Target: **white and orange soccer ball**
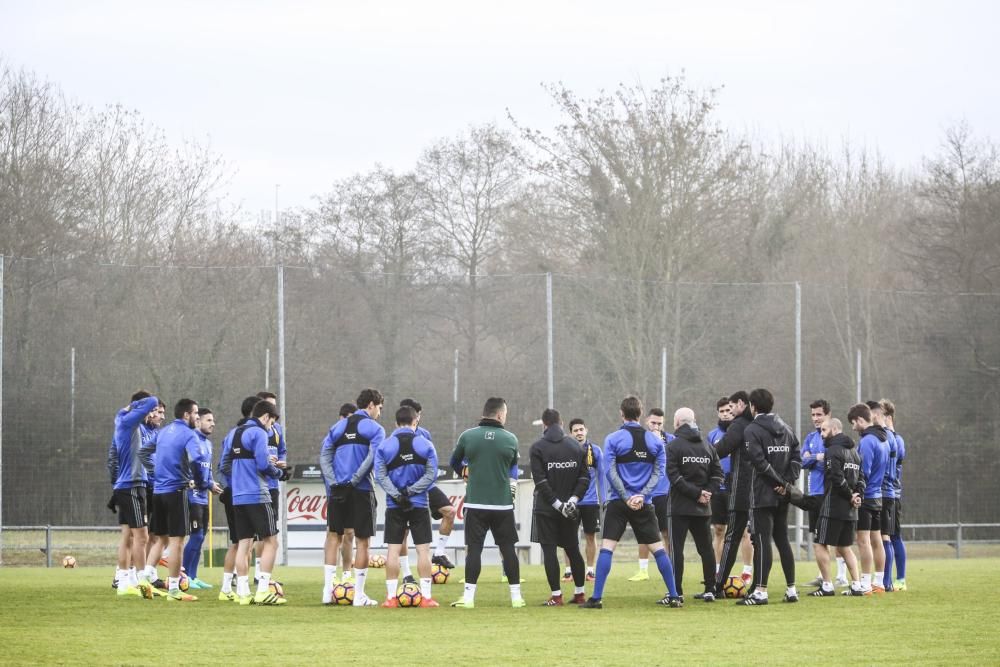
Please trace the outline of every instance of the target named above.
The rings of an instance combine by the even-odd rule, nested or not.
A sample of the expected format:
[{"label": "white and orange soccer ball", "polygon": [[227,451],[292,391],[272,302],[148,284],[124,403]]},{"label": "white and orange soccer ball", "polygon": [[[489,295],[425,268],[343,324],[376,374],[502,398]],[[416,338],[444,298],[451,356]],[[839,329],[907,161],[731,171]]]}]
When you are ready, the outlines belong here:
[{"label": "white and orange soccer ball", "polygon": [[62,559],[62,564],[64,568],[75,568],[77,564],[75,557],[71,555],[67,555]]}]

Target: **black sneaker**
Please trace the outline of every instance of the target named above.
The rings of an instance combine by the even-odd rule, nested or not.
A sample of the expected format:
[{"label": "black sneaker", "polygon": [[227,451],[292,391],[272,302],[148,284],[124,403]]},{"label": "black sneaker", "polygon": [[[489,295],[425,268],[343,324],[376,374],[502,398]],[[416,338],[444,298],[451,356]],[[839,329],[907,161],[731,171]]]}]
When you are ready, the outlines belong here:
[{"label": "black sneaker", "polygon": [[167,591],[167,584],[161,579],[157,579],[152,582],[152,586],[157,589]]},{"label": "black sneaker", "polygon": [[590,597],[583,603],[577,606],[582,609],[603,609],[602,599]]},{"label": "black sneaker", "polygon": [[[707,603],[714,602],[716,598],[715,597],[714,593],[710,591],[706,591],[705,593],[701,594],[701,599]],[[698,598],[698,594],[694,597]]]},{"label": "black sneaker", "polygon": [[784,602],[789,603],[794,603],[799,601],[799,598],[797,594],[793,594],[785,593],[784,598]]},{"label": "black sneaker", "polygon": [[406,575],[408,576],[403,577],[403,583],[416,583],[416,582],[415,578],[411,575]]},{"label": "black sneaker", "polygon": [[659,605],[674,608],[679,608],[683,607],[683,596],[671,596],[668,594],[656,602]]},{"label": "black sneaker", "polygon": [[431,562],[435,565],[439,565],[448,569],[454,569],[456,566],[450,561],[446,555],[442,555],[438,556],[433,556]]},{"label": "black sneaker", "polygon": [[118,580],[119,579],[115,578],[112,583],[112,589],[113,589],[117,590],[118,586]]},{"label": "black sneaker", "polygon": [[831,589],[828,591],[822,588],[819,588],[808,594],[813,597],[827,597],[836,595],[835,591]]},{"label": "black sneaker", "polygon": [[[706,593],[698,593],[693,596],[696,600],[704,599]],[[712,594],[713,598],[714,601],[714,594]]]},{"label": "black sneaker", "polygon": [[740,600],[736,603],[737,605],[748,606],[760,606],[768,604],[768,598],[764,597],[758,597],[751,595],[749,595],[744,598]]},{"label": "black sneaker", "polygon": [[860,589],[849,588],[841,593],[845,596],[855,596],[859,597],[867,595],[864,590]]}]

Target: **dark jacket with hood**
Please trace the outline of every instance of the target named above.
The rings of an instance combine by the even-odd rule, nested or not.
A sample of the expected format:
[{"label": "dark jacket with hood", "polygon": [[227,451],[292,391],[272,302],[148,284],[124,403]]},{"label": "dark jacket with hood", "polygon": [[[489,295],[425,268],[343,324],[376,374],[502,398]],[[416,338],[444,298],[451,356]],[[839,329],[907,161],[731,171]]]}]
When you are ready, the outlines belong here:
[{"label": "dark jacket with hood", "polygon": [[753,476],[751,508],[775,507],[785,500],[774,491],[775,487],[797,482],[801,469],[801,459],[799,443],[794,433],[779,417],[772,413],[757,415],[752,423],[746,427],[744,435],[748,454],[753,468]]},{"label": "dark jacket with hood", "polygon": [[675,438],[667,448],[667,475],[670,481],[671,491],[669,495],[671,514],[681,516],[711,516],[711,504],[697,503],[702,491],[717,492],[723,481],[722,469],[715,448],[703,440],[697,428],[684,423],[675,433]]},{"label": "dark jacket with hood", "polygon": [[542,514],[557,515],[561,513],[553,506],[556,500],[564,502],[574,495],[578,499],[583,497],[590,483],[589,471],[585,463],[585,452],[574,438],[567,436],[560,425],[554,424],[546,428],[541,439],[532,444],[529,455],[532,477],[535,485],[533,511]]},{"label": "dark jacket with hood", "polygon": [[861,457],[851,438],[845,434],[841,433],[824,440],[825,454],[824,458],[825,470],[825,493],[820,511],[820,516],[843,521],[856,521],[858,517],[857,509],[852,506],[851,499],[854,493],[863,494],[867,483],[861,470]]},{"label": "dark jacket with hood", "polygon": [[752,469],[745,445],[744,431],[753,419],[748,407],[739,415],[735,416],[728,426],[722,439],[716,446],[717,453],[720,458],[731,456],[731,465],[730,478],[727,484],[729,488],[729,511],[748,511],[750,507],[751,481]]}]

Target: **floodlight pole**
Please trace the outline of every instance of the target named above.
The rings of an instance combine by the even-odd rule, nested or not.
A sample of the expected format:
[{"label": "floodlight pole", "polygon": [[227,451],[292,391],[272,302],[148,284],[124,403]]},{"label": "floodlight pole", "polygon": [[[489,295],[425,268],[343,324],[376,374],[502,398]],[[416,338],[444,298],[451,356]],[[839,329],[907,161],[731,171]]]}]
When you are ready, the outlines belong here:
[{"label": "floodlight pole", "polygon": [[[284,435],[287,443],[288,431],[288,422],[286,410],[285,355],[285,313],[284,282],[284,266],[279,264],[277,274],[277,306],[278,332],[278,381],[279,409],[284,427]],[[288,543],[287,536],[288,524],[286,486],[284,482],[280,482],[281,502],[280,507],[281,531],[279,535],[281,558],[281,564],[286,567],[288,563]]]},{"label": "floodlight pole", "polygon": [[[802,431],[802,310],[801,283],[796,280],[795,286],[795,427],[796,437],[801,437]],[[797,551],[802,547],[804,535],[803,527],[804,513],[801,508],[796,508],[796,537]],[[800,473],[798,484],[799,488],[805,492],[806,488],[806,474],[804,468]],[[806,540],[806,547],[809,558],[813,557],[811,540]]]},{"label": "floodlight pole", "polygon": [[549,408],[555,408],[554,389],[554,334],[553,311],[553,291],[552,272],[546,273],[546,294],[547,316],[547,375],[548,387],[547,396]]},{"label": "floodlight pole", "polygon": [[665,412],[667,409],[666,399],[667,387],[667,347],[663,346],[661,350],[661,375],[660,398],[660,406]]},{"label": "floodlight pole", "polygon": [[2,458],[3,408],[3,356],[4,348],[3,344],[4,312],[4,271],[5,259],[4,255],[0,254],[0,565],[3,564],[2,556],[3,550],[3,523],[2,506],[3,488],[2,481],[3,477],[2,472]]}]

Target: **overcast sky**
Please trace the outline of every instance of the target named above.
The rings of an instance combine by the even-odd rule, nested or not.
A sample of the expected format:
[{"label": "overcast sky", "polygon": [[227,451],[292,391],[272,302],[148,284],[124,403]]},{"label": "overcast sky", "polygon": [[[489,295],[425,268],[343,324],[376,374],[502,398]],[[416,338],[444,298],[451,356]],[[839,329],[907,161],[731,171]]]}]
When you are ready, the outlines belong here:
[{"label": "overcast sky", "polygon": [[335,180],[380,163],[399,169],[410,168],[427,144],[476,123],[506,122],[506,108],[531,127],[550,128],[558,118],[540,83],[558,81],[584,95],[625,82],[652,85],[662,76],[682,73],[697,86],[722,86],[720,119],[729,127],[769,140],[794,136],[838,147],[844,139],[876,148],[899,166],[919,166],[920,157],[936,151],[946,125],[966,119],[977,133],[1000,141],[1000,3],[985,1],[713,1],[592,2],[588,1],[232,2],[72,2],[0,0],[0,58],[59,84],[70,97],[95,107],[117,102],[136,109],[178,142],[186,138],[208,141],[236,171],[227,193],[250,212],[273,208],[276,183],[281,206],[307,206]]}]

